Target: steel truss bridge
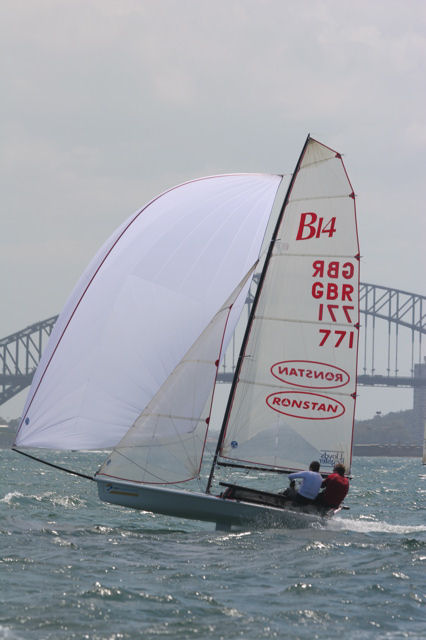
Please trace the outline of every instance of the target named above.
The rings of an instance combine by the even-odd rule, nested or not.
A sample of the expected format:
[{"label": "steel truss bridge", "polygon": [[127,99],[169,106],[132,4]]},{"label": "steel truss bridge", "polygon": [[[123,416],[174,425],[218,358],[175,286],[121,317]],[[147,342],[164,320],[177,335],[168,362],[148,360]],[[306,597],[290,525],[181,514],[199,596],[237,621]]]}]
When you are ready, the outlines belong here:
[{"label": "steel truss bridge", "polygon": [[[364,385],[419,387],[426,387],[426,365],[422,364],[422,337],[426,332],[426,296],[367,283],[360,283],[360,294],[361,329],[359,346],[358,383]],[[30,385],[36,367],[58,316],[52,316],[0,340],[0,405],[6,402]],[[219,380],[224,383],[232,379],[238,355],[238,347],[234,338],[227,351],[219,375]],[[249,312],[253,297],[250,292],[246,305],[246,312]]]}]

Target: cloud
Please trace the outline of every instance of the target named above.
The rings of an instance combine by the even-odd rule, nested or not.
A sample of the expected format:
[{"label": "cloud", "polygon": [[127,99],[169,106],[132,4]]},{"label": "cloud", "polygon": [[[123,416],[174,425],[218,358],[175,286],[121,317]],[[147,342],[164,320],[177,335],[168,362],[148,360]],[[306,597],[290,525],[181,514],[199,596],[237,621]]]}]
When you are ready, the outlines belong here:
[{"label": "cloud", "polygon": [[295,2],[280,0],[158,0],[74,0],[70,2],[54,0],[3,0],[0,20],[2,79],[0,172],[2,183],[2,232],[0,238],[0,289],[9,311],[0,318],[0,336],[56,312],[93,253],[120,222],[157,193],[188,178],[225,171],[292,172],[307,132],[344,153],[346,165],[357,194],[364,279],[419,292],[423,289],[424,253],[423,176],[426,123],[425,109],[426,3],[390,0],[386,2],[323,0]]}]

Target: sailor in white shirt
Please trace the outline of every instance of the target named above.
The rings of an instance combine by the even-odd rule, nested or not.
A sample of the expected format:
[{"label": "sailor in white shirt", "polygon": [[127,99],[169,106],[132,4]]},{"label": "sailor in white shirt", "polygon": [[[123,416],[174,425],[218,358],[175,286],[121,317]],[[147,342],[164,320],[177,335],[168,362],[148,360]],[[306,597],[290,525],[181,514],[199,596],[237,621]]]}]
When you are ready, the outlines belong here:
[{"label": "sailor in white shirt", "polygon": [[309,470],[290,474],[289,475],[290,482],[299,478],[302,479],[302,484],[296,493],[293,501],[300,504],[309,504],[313,502],[317,496],[321,487],[322,481],[323,480],[321,474],[319,473],[320,465],[319,461],[312,461],[309,466]]}]

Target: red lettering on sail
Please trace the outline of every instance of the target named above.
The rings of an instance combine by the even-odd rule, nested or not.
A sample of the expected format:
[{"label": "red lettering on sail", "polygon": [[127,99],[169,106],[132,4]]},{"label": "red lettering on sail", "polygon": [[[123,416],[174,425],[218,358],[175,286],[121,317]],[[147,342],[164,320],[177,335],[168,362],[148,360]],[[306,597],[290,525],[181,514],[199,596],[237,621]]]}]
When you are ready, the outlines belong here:
[{"label": "red lettering on sail", "polygon": [[349,312],[350,311],[354,310],[354,306],[343,305],[342,307],[347,321],[349,323],[353,322],[352,321]]},{"label": "red lettering on sail", "polygon": [[354,275],[354,264],[350,263],[347,262],[343,264],[342,269],[342,274],[343,278],[347,279],[351,279]]},{"label": "red lettering on sail", "polygon": [[304,240],[309,239],[315,236],[316,230],[314,224],[317,219],[317,215],[312,212],[306,212],[301,214],[298,232],[295,240]]},{"label": "red lettering on sail", "polygon": [[[317,320],[322,323],[335,323],[339,325],[346,324],[352,325],[357,320],[354,316],[355,306],[353,302],[355,291],[355,285],[347,282],[339,282],[338,279],[351,280],[355,275],[355,267],[352,262],[346,261],[342,263],[338,260],[315,259],[312,263],[312,276],[315,280],[311,286],[311,294],[314,299],[319,301]],[[335,348],[342,347],[352,349],[355,343],[355,332],[338,329],[323,328],[319,330],[319,338],[318,347],[331,346]],[[307,223],[312,229],[315,221],[310,219]],[[298,230],[303,236],[302,219]]]},{"label": "red lettering on sail", "polygon": [[327,420],[337,418],[343,415],[346,411],[344,404],[337,400],[323,395],[300,391],[282,391],[271,394],[265,398],[266,404],[276,412],[296,418],[314,420]]},{"label": "red lettering on sail", "polygon": [[354,290],[353,286],[348,284],[343,284],[342,287],[342,301],[347,300],[352,301],[352,294]]},{"label": "red lettering on sail", "polygon": [[337,299],[339,294],[338,287],[335,283],[328,283],[327,286],[327,300],[335,300]]},{"label": "red lettering on sail", "polygon": [[339,274],[339,269],[340,263],[335,261],[333,261],[329,263],[327,272],[327,276],[331,278],[337,278]]},{"label": "red lettering on sail", "polygon": [[319,216],[313,212],[305,212],[301,214],[298,231],[296,236],[296,240],[307,240],[313,238],[319,238],[323,234],[328,235],[331,239],[336,231],[336,217],[333,217],[325,223],[324,218]]},{"label": "red lettering on sail", "polygon": [[290,360],[278,362],[272,365],[270,369],[273,376],[284,383],[299,387],[317,389],[330,389],[344,386],[350,382],[350,375],[344,370],[339,367],[322,362],[299,360]]},{"label": "red lettering on sail", "polygon": [[351,279],[354,275],[354,265],[349,262],[341,263],[337,261],[331,261],[327,264],[325,260],[315,260],[312,264],[313,270],[312,277],[319,278],[326,276],[330,278],[338,278],[340,274],[345,279]]},{"label": "red lettering on sail", "polygon": [[345,284],[340,285],[331,282],[325,283],[317,281],[312,284],[312,296],[316,299],[320,299],[325,297],[326,300],[347,300],[352,301],[352,294],[354,290],[353,285]]},{"label": "red lettering on sail", "polygon": [[313,271],[312,277],[318,277],[322,278],[324,274],[324,260],[317,260],[313,262],[314,273]]},{"label": "red lettering on sail", "polygon": [[318,329],[319,333],[324,335],[323,336],[319,344],[320,348],[329,343],[334,347],[337,348],[341,346],[346,346],[350,349],[352,349],[354,345],[354,331],[338,330],[322,329]]}]

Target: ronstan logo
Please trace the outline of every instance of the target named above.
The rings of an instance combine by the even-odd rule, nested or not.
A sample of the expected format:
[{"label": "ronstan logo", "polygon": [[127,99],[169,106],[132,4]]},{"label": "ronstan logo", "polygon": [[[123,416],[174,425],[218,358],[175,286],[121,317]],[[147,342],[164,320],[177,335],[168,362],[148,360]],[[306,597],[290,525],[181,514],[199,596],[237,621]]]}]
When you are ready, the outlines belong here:
[{"label": "ronstan logo", "polygon": [[297,360],[290,360],[276,363],[271,366],[271,372],[274,377],[283,382],[292,385],[305,388],[326,389],[341,387],[347,384],[350,380],[349,374],[341,368],[321,362]]},{"label": "ronstan logo", "polygon": [[296,418],[316,420],[332,419],[339,417],[345,413],[345,406],[339,401],[324,395],[317,394],[301,391],[283,391],[270,394],[266,399],[266,404],[276,412]]}]

